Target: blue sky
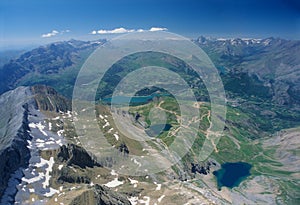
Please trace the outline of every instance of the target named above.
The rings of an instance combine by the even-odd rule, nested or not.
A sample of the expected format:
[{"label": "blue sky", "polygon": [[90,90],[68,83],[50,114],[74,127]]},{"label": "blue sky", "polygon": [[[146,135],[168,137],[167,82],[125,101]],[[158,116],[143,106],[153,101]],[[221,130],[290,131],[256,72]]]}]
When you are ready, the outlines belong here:
[{"label": "blue sky", "polygon": [[76,0],[0,0],[0,47],[6,45],[20,45],[44,43],[60,40],[66,40],[71,38],[82,39],[102,38],[106,35],[100,34],[92,35],[91,32],[101,30],[111,30],[122,27],[129,30],[143,29],[147,30],[153,27],[167,28],[169,31],[193,38],[200,35],[220,37],[251,37],[262,38],[271,36],[295,39],[299,39],[300,33],[300,4],[299,0],[86,0],[82,1]]}]

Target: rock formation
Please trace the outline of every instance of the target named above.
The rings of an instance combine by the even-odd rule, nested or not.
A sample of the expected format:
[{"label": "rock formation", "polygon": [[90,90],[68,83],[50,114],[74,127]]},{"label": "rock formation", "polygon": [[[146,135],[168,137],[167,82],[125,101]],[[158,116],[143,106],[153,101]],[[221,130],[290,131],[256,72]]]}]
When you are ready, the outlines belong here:
[{"label": "rock formation", "polygon": [[71,205],[79,205],[83,204],[88,205],[131,205],[130,201],[123,195],[114,191],[110,190],[109,188],[102,186],[96,184],[91,190],[86,191],[80,195],[75,198],[74,199],[70,204]]},{"label": "rock formation", "polygon": [[[24,87],[19,87],[0,96],[0,104],[5,106],[0,106],[0,117],[1,115],[0,124],[0,180],[0,201],[2,201],[3,194],[8,186],[8,183],[12,175],[21,167],[26,168],[28,165],[28,161],[30,157],[30,153],[27,147],[28,143],[27,140],[30,140],[31,137],[27,131],[29,130],[28,123],[28,107],[34,102],[30,98],[31,93],[29,89]],[[6,196],[9,197],[13,196],[16,193],[7,193]]]}]

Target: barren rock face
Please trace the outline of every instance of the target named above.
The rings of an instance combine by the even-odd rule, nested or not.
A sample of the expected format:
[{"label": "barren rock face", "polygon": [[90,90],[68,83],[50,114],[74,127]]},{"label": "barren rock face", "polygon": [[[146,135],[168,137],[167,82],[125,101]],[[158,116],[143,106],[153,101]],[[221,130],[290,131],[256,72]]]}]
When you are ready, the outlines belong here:
[{"label": "barren rock face", "polygon": [[77,197],[69,204],[72,205],[79,205],[83,204],[88,205],[131,205],[130,201],[123,195],[109,189],[109,188],[102,186],[98,185],[94,185],[96,186],[91,190],[89,190]]},{"label": "barren rock face", "polygon": [[[35,115],[38,110],[51,111],[57,112],[70,110],[71,105],[67,99],[57,94],[55,90],[46,86],[35,86],[31,87],[19,87],[0,96],[0,117],[1,115],[0,124],[0,182],[0,197],[1,203],[14,203],[14,196],[17,191],[16,187],[19,183],[19,181],[23,176],[21,169],[26,169],[29,164],[29,160],[31,156],[29,148],[29,144],[32,138],[29,133],[30,129],[28,116]],[[84,156],[88,156],[88,154],[82,156],[79,152],[78,156],[85,160]],[[80,162],[77,157],[75,161]]]},{"label": "barren rock face", "polygon": [[32,86],[31,89],[32,93],[34,96],[35,101],[38,109],[40,110],[49,111],[60,112],[58,111],[65,112],[70,111],[71,109],[71,104],[70,100],[69,100],[64,97],[60,95],[52,88],[47,86],[42,85]]},{"label": "barren rock face", "polygon": [[66,147],[65,145],[60,148],[60,152],[58,154],[58,158],[62,160],[60,161],[67,161],[67,164],[70,165],[76,165],[82,168],[98,166],[100,166],[100,164],[96,162],[96,160],[91,157],[82,147],[77,146],[73,144],[68,144]]},{"label": "barren rock face", "polygon": [[[32,106],[34,102],[32,99],[30,100],[31,93],[29,88],[20,87],[15,90],[10,91],[0,96],[0,117],[1,115],[0,124],[0,181],[0,199],[4,196],[4,192],[8,185],[9,180],[12,174],[14,173],[21,167],[25,168],[28,164],[28,162],[30,155],[29,151],[27,147],[28,143],[27,140],[30,140],[30,137],[27,131],[29,130],[27,121],[28,111],[28,106]],[[6,197],[14,194],[16,192],[12,191],[12,192],[6,194]]]}]

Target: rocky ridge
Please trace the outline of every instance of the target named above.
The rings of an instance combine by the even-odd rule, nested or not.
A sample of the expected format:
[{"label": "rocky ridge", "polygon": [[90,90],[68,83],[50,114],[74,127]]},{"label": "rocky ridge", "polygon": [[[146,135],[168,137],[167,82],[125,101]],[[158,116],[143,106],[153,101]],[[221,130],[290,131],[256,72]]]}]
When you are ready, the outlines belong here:
[{"label": "rocky ridge", "polygon": [[29,129],[28,124],[28,108],[33,101],[27,98],[31,95],[30,88],[20,87],[15,90],[11,91],[0,96],[0,104],[5,106],[0,106],[0,113],[1,117],[0,122],[0,168],[0,195],[1,203],[8,203],[12,201],[11,197],[16,193],[16,188],[5,191],[8,188],[15,185],[18,181],[12,176],[21,168],[26,168],[28,165],[28,161],[30,157],[30,153],[27,147],[28,143],[27,140],[30,140],[31,138],[28,132]]}]

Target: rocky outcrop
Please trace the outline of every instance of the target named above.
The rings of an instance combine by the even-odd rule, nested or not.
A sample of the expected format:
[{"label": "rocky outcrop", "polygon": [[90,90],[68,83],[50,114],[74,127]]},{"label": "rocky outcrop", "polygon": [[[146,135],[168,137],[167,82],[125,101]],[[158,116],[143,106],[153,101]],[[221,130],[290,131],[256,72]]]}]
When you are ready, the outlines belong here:
[{"label": "rocky outcrop", "polygon": [[209,161],[205,162],[204,164],[204,162],[200,164],[197,164],[191,163],[191,172],[194,174],[198,173],[201,174],[206,175],[210,173],[211,166],[216,166],[216,163],[212,161]]},{"label": "rocky outcrop", "polygon": [[95,194],[97,201],[97,205],[103,204],[104,205],[131,205],[131,204],[127,198],[123,195],[119,193],[113,191],[108,188],[99,185],[95,185],[94,190],[93,190]]},{"label": "rocky outcrop", "polygon": [[13,174],[20,168],[27,168],[30,156],[30,152],[28,148],[27,149],[28,142],[26,141],[31,139],[31,138],[28,132],[29,129],[28,124],[28,107],[33,105],[33,101],[29,99],[31,94],[29,89],[24,87],[20,87],[15,90],[10,91],[0,96],[0,117],[1,115],[0,124],[0,183],[0,203],[12,203],[15,190],[5,194],[5,200],[4,197],[4,193],[8,186],[8,183]]},{"label": "rocky outcrop", "polygon": [[123,142],[123,144],[122,142],[118,148],[119,152],[123,154],[124,156],[128,156],[129,152],[129,150],[126,144]]},{"label": "rocky outcrop", "polygon": [[91,167],[98,166],[102,166],[90,155],[89,155],[85,149],[79,146],[72,144],[68,144],[67,146],[65,145],[62,146],[57,156],[60,161],[65,161],[68,166],[78,166],[81,168]]},{"label": "rocky outcrop", "polygon": [[91,180],[88,174],[83,170],[76,169],[76,173],[73,168],[67,167],[65,167],[61,170],[57,171],[57,182],[62,184],[65,182],[70,183],[74,183],[81,184],[79,183],[90,184],[91,182]]},{"label": "rocky outcrop", "polygon": [[[67,165],[68,166],[63,167],[62,170],[58,171],[57,174],[57,178],[59,183],[65,183],[63,182],[74,183],[83,183],[87,184],[91,183],[91,180],[87,172],[85,172],[85,168],[89,167],[91,168],[97,166],[97,167],[102,166],[90,155],[89,155],[85,149],[79,146],[73,144],[69,144],[67,145],[63,145],[59,150],[57,156],[58,160]],[[80,168],[75,171],[73,170],[75,169],[70,167]]]},{"label": "rocky outcrop", "polygon": [[47,111],[51,111],[60,112],[58,111],[64,112],[71,111],[72,105],[71,106],[71,101],[64,97],[58,94],[53,88],[43,85],[37,85],[31,87],[31,90],[34,96],[35,102],[36,100],[37,109]]},{"label": "rocky outcrop", "polygon": [[[65,145],[61,146],[58,152],[57,156],[58,160],[62,162],[62,163],[66,163],[67,166],[63,167],[58,173],[57,171],[57,181],[60,183],[68,182],[69,183],[83,183],[87,184],[91,183],[91,181],[90,177],[86,171],[85,173],[85,168],[89,167],[91,168],[97,166],[97,167],[102,166],[90,155],[89,155],[85,149],[79,146],[72,144],[67,144],[69,145]],[[75,173],[74,168],[70,168],[73,167],[78,168]]]},{"label": "rocky outcrop", "polygon": [[93,189],[86,191],[79,196],[78,196],[69,204],[72,205],[79,205],[83,204],[88,205],[131,205],[130,201],[123,195],[114,191],[113,191],[106,187],[102,186],[96,184],[93,188]]},{"label": "rocky outcrop", "polygon": [[[31,156],[28,146],[31,139],[29,124],[32,117],[37,115],[39,111],[37,110],[54,111],[64,111],[71,110],[71,103],[65,98],[57,94],[55,90],[49,87],[43,86],[35,86],[33,87],[19,87],[14,90],[7,92],[0,96],[0,159],[0,204],[13,204],[17,190],[16,185],[18,185],[23,175],[22,170],[28,167]],[[81,157],[75,157],[74,161],[78,161],[79,165],[88,158],[84,154],[82,160],[77,160]],[[83,165],[91,165],[90,161],[87,160]]]}]

